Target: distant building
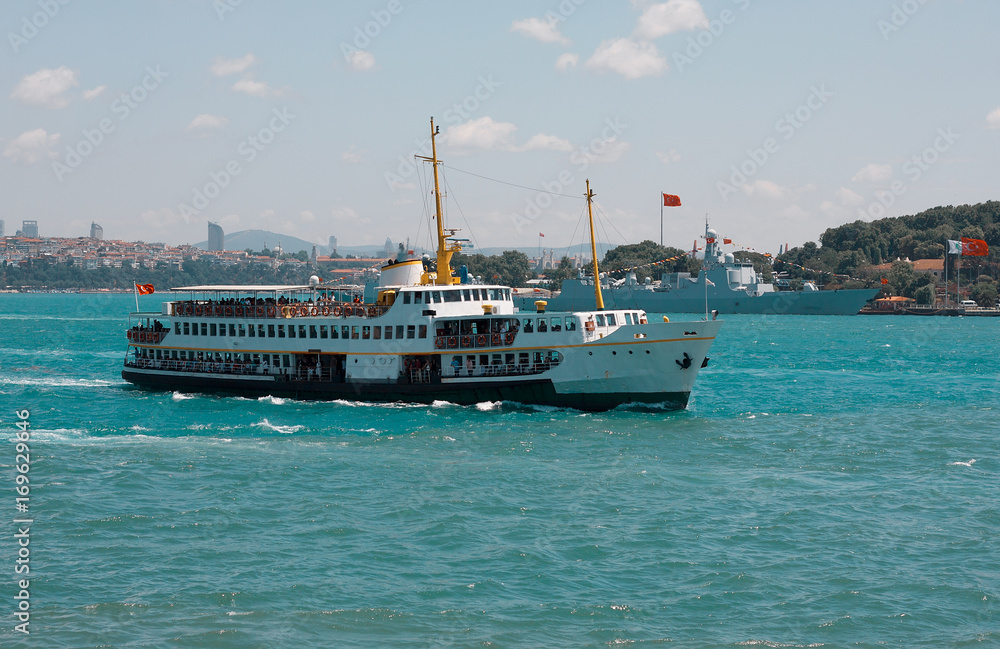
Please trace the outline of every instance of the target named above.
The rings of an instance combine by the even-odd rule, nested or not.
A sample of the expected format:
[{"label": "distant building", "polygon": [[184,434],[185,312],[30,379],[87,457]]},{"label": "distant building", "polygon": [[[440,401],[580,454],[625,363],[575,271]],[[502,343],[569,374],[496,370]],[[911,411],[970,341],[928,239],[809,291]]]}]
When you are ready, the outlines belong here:
[{"label": "distant building", "polygon": [[224,250],[224,232],[220,225],[208,221],[208,251],[220,251]]},{"label": "distant building", "polygon": [[90,238],[92,239],[103,240],[103,229],[100,225],[93,221],[90,228]]},{"label": "distant building", "polygon": [[337,236],[329,236],[329,242],[330,254],[331,256],[336,255],[337,247]]},{"label": "distant building", "polygon": [[388,257],[393,257],[395,252],[395,247],[390,238],[387,237],[384,246],[383,252],[383,256]]},{"label": "distant building", "polygon": [[4,234],[4,222],[1,218],[0,221],[0,237],[6,236]]},{"label": "distant building", "polygon": [[24,220],[22,224],[21,235],[26,238],[38,238],[38,225],[37,220]]}]

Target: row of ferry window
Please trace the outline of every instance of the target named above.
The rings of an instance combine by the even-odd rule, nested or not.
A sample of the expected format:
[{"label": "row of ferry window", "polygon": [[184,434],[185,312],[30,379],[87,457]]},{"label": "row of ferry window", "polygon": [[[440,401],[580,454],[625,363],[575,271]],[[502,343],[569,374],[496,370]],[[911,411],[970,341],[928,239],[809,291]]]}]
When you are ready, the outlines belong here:
[{"label": "row of ferry window", "polygon": [[154,354],[153,348],[142,352],[139,357],[158,360],[178,360],[229,363],[245,363],[260,364],[263,360],[264,364],[269,364],[276,368],[292,368],[296,367],[293,355],[285,354],[237,353],[229,352],[207,352],[190,350],[166,350],[156,349]]},{"label": "row of ferry window", "polygon": [[427,304],[453,302],[488,301],[512,301],[510,289],[500,288],[468,288],[462,289],[415,291],[402,291],[403,304]]},{"label": "row of ferry window", "polygon": [[372,339],[379,340],[427,338],[427,325],[366,326],[298,324],[276,324],[230,323],[182,322],[175,322],[175,334],[196,336],[282,338],[339,339]]},{"label": "row of ferry window", "polygon": [[[565,319],[565,331],[575,331],[577,327],[577,318],[568,316],[564,318],[560,316],[553,317],[525,317],[522,321],[522,329],[523,333],[544,332],[550,331],[557,332],[562,331]],[[596,326],[615,326],[622,323],[627,325],[640,324],[640,313],[625,312],[621,323],[615,313],[595,314]]]}]

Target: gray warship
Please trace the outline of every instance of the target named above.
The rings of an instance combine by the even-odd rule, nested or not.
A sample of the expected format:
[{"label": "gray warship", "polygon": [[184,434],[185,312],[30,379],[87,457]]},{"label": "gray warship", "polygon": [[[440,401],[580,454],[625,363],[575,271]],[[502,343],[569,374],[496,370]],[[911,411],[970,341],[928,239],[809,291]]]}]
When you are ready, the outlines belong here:
[{"label": "gray warship", "polygon": [[[853,315],[878,294],[880,289],[853,289],[821,290],[808,281],[803,290],[780,290],[757,274],[751,263],[736,261],[734,255],[721,251],[718,233],[706,224],[704,266],[696,279],[685,273],[665,274],[663,281],[639,283],[633,271],[623,280],[602,280],[602,288],[606,309],[641,309],[651,313],[704,313],[714,311],[725,314]],[[547,308],[560,311],[579,310],[592,305],[594,289],[592,277],[564,281],[560,292],[547,300]],[[537,296],[518,297],[516,305],[523,311],[534,310]]]}]

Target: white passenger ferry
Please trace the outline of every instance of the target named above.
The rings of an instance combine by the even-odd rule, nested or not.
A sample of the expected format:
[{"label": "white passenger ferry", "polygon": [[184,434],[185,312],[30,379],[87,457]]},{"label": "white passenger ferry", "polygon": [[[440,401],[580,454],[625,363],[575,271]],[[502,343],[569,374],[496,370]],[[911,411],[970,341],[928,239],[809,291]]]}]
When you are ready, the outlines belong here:
[{"label": "white passenger ferry", "polygon": [[[517,312],[508,286],[463,284],[450,270],[450,258],[461,247],[442,225],[434,125],[431,121],[438,236],[437,273],[417,259],[390,262],[382,268],[376,299],[371,304],[343,298],[336,288],[315,282],[297,286],[192,286],[171,289],[178,298],[164,303],[160,312],[132,312],[122,378],[138,386],[154,389],[311,399],[429,402],[437,400],[466,404],[498,400],[600,411],[633,402],[683,409],[721,322],[654,322],[640,309],[604,310],[598,285],[595,311],[547,312],[541,300],[532,312]],[[594,197],[587,184],[588,204]]]}]

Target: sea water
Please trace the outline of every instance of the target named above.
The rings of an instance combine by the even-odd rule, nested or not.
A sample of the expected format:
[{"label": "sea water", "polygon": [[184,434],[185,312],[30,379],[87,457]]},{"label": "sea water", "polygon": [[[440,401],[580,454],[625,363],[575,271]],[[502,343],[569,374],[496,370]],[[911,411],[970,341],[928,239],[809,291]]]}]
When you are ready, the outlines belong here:
[{"label": "sea water", "polygon": [[[119,378],[132,295],[6,295],[0,295],[0,508],[0,645],[7,647],[747,647],[1000,646],[1000,466],[998,434],[1000,318],[728,316],[685,412],[629,408],[597,414],[505,403],[410,405],[256,399],[135,390]],[[15,510],[15,410],[30,412],[30,495],[27,513]],[[16,630],[19,591],[17,523],[30,516],[30,636]],[[144,309],[158,309],[160,295],[142,297]]]}]

